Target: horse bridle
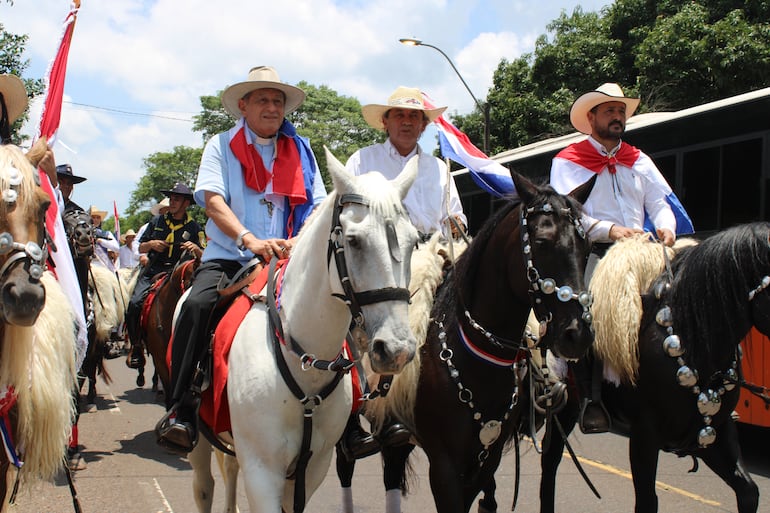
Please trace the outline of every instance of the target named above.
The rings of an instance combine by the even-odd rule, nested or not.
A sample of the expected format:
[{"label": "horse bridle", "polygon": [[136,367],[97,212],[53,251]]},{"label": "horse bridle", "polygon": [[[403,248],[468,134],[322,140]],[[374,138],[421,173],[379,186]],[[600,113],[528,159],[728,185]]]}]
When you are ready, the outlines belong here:
[{"label": "horse bridle", "polygon": [[[352,337],[360,342],[361,337],[365,337],[365,319],[361,306],[387,301],[410,301],[410,293],[408,289],[403,287],[385,287],[377,289],[358,292],[353,289],[348,272],[343,243],[343,231],[339,219],[342,210],[346,204],[353,203],[368,207],[369,203],[361,194],[344,194],[338,196],[333,213],[327,256],[327,260],[330,265],[333,256],[344,294],[333,294],[348,305],[352,316],[350,330]],[[391,257],[397,262],[401,262],[398,239],[394,224],[392,219],[386,219],[385,225],[386,234]],[[350,350],[356,350],[352,346]]]},{"label": "horse bridle", "polygon": [[[540,324],[540,331],[539,336],[541,341],[545,334],[548,324],[552,321],[553,315],[551,311],[544,311],[543,296],[555,293],[558,300],[562,302],[577,301],[583,309],[582,320],[590,326],[593,320],[590,308],[593,301],[592,295],[588,290],[576,292],[568,285],[558,286],[554,278],[541,278],[540,274],[532,261],[532,251],[527,221],[529,216],[533,214],[544,214],[551,215],[557,212],[550,203],[546,202],[542,206],[525,208],[523,203],[520,208],[520,230],[527,277],[530,283],[530,296],[533,310]],[[585,241],[586,235],[578,217],[574,216],[570,208],[560,208],[561,213],[568,216],[579,236]]]},{"label": "horse bridle", "polygon": [[[19,242],[14,240],[12,234],[8,232],[0,233],[0,255],[11,255],[0,268],[0,281],[4,280],[13,265],[24,261],[29,262],[28,274],[33,281],[39,281],[45,269],[44,264],[48,256],[47,243],[49,237],[44,224],[41,231],[43,235],[42,245],[35,241]],[[11,187],[2,191],[2,201],[9,207],[15,207],[18,197],[18,188],[24,179],[21,173],[16,167],[10,167],[8,182]],[[34,174],[36,185],[40,185],[38,174]]]}]

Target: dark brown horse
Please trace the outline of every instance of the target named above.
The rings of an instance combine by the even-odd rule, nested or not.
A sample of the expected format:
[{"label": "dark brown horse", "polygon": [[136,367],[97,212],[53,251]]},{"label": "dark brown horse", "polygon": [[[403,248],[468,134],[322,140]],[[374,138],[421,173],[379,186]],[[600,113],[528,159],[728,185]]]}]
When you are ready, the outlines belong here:
[{"label": "dark brown horse", "polygon": [[[568,196],[559,195],[551,187],[539,187],[514,172],[514,182],[521,201],[510,201],[488,220],[456,263],[437,293],[425,342],[419,350],[419,375],[415,383],[405,383],[397,375],[378,417],[391,416],[407,425],[429,458],[431,487],[438,513],[467,513],[480,490],[491,484],[506,442],[517,436],[519,427],[528,413],[527,366],[529,348],[521,338],[532,308],[541,322],[540,344],[567,358],[578,358],[584,354],[593,341],[589,308],[591,300],[585,289],[583,277],[589,245],[579,221],[583,202],[593,186],[592,180]],[[386,483],[386,488],[403,487],[407,449],[383,451],[386,472],[396,468],[401,478]],[[403,387],[411,391],[405,397],[398,389]],[[387,500],[398,500],[398,494],[389,494]],[[400,506],[388,504],[389,510],[397,511]]]},{"label": "dark brown horse", "polygon": [[75,323],[72,308],[55,279],[45,269],[48,250],[45,216],[51,200],[41,187],[36,167],[46,150],[45,140],[39,140],[25,156],[19,147],[8,145],[0,146],[0,279],[0,362],[0,422],[9,427],[15,447],[8,447],[8,451],[0,450],[0,510],[4,510],[7,503],[7,474],[11,464],[18,466],[21,480],[51,479],[63,466],[74,409],[70,394],[75,382]]},{"label": "dark brown horse", "polygon": [[[141,315],[141,330],[146,350],[152,357],[155,369],[153,380],[154,389],[157,387],[157,379],[159,379],[167,400],[169,399],[170,375],[166,357],[172,330],[174,310],[178,301],[191,284],[193,275],[201,261],[197,258],[189,259],[182,258],[172,271],[159,277],[151,288]],[[139,377],[143,377],[144,367],[138,369]]]},{"label": "dark brown horse", "polygon": [[[613,431],[628,436],[637,513],[651,513],[659,511],[655,483],[659,450],[701,459],[735,491],[738,513],[756,513],[759,502],[758,490],[742,461],[736,426],[731,414],[736,406],[742,381],[739,345],[753,325],[764,335],[770,335],[770,257],[770,224],[764,222],[737,226],[708,238],[698,245],[680,250],[672,261],[670,272],[664,271],[642,294],[642,312],[638,333],[638,365],[632,379],[622,380],[619,386],[605,383],[602,389],[603,399],[611,415]],[[564,446],[561,437],[554,434],[542,457],[541,512],[554,512],[555,478]],[[558,416],[567,433],[574,427],[578,409],[578,400],[572,400]],[[600,274],[601,262],[592,281],[592,290]],[[597,335],[597,351],[601,346],[600,331]],[[604,259],[611,258],[614,247]],[[599,291],[595,290],[599,307]],[[601,358],[606,364],[609,355]],[[610,325],[608,330],[619,331]],[[601,311],[597,308],[597,322]],[[569,397],[576,397],[576,390]]]}]

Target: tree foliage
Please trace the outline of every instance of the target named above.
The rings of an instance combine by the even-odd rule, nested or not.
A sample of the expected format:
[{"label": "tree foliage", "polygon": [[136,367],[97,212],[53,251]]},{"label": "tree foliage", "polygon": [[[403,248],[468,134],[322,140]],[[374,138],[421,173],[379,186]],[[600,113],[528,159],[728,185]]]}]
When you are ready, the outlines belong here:
[{"label": "tree foliage", "polygon": [[[564,12],[547,26],[547,33],[538,38],[534,51],[510,62],[503,60],[495,71],[492,87],[489,92],[491,154],[573,131],[568,119],[569,108],[576,97],[606,82],[619,82],[627,94],[642,98],[641,111],[677,110],[768,86],[770,71],[770,3],[766,0],[717,0],[709,2],[695,2],[691,0],[616,0],[600,12],[584,12],[579,6],[570,14]],[[483,124],[478,110],[466,116],[454,116],[453,122],[480,147],[483,139]]]},{"label": "tree foliage", "polygon": [[[1,22],[0,24],[0,74],[13,74],[21,77],[25,84],[27,94],[30,99],[36,97],[44,92],[44,86],[42,78],[34,79],[26,79],[22,77],[24,73],[30,65],[29,59],[24,59],[23,56],[28,39],[28,35],[17,35],[6,31]],[[23,143],[28,137],[22,136],[19,131],[28,118],[28,112],[26,112],[17,119],[11,128],[11,139],[18,144]]]}]

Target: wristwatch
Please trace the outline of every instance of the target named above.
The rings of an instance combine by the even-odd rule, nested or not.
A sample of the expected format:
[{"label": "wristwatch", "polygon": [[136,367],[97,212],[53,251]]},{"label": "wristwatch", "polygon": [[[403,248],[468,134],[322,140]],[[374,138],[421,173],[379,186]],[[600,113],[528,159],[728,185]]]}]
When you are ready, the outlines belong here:
[{"label": "wristwatch", "polygon": [[243,237],[248,234],[252,232],[251,231],[247,229],[243,229],[237,236],[235,242],[237,247],[240,251],[244,251],[247,249],[243,242]]}]

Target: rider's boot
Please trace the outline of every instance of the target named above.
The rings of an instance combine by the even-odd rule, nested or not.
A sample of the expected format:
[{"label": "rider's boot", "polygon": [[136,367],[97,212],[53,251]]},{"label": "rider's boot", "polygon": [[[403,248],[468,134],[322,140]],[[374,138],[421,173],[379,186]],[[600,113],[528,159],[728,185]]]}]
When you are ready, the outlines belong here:
[{"label": "rider's boot", "polygon": [[376,437],[381,446],[396,447],[408,444],[411,437],[411,433],[407,427],[403,424],[390,417],[386,419]]},{"label": "rider's boot", "polygon": [[601,398],[602,370],[602,363],[596,359],[584,359],[577,362],[572,366],[581,397],[581,405],[578,423],[581,430],[584,434],[602,433],[608,432],[611,427],[611,418]]},{"label": "rider's boot", "polygon": [[193,450],[197,444],[198,438],[198,412],[200,407],[202,386],[206,377],[200,366],[197,366],[193,375],[191,387],[181,400],[174,404],[156,426],[157,443],[171,451],[183,455]]},{"label": "rider's boot", "polygon": [[345,457],[349,461],[366,457],[379,452],[380,448],[380,443],[369,433],[361,426],[360,419],[357,412],[350,415],[342,436],[339,442],[339,447]]}]

